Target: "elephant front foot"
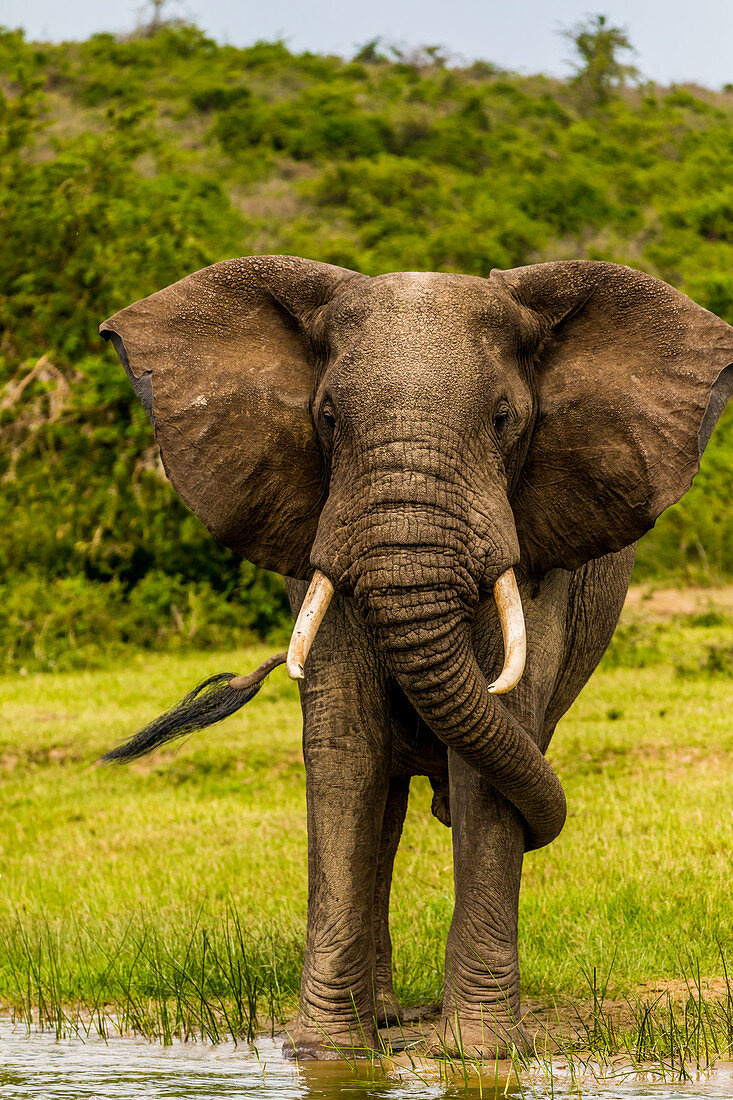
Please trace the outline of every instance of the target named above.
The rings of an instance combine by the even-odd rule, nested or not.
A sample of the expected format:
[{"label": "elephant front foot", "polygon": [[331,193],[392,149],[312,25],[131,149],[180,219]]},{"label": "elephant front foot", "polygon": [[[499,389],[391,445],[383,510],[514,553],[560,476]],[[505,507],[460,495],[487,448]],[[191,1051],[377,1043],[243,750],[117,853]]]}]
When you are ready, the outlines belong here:
[{"label": "elephant front foot", "polygon": [[487,1062],[510,1059],[516,1054],[523,1055],[531,1054],[534,1048],[530,1035],[521,1022],[487,1013],[481,1020],[454,1016],[442,1018],[428,1044],[430,1055],[439,1058],[462,1058]]},{"label": "elephant front foot", "polygon": [[300,1061],[320,1060],[324,1061],[347,1060],[351,1061],[355,1058],[368,1058],[378,1046],[378,1037],[374,1020],[362,1021],[355,1020],[347,1025],[342,1022],[321,1024],[315,1021],[307,1022],[300,1019],[288,1030],[282,1048],[284,1058]]},{"label": "elephant front foot", "polygon": [[389,986],[377,989],[375,996],[375,1010],[377,1026],[381,1028],[401,1024],[404,1018],[404,1013],[401,1005],[393,989]]}]

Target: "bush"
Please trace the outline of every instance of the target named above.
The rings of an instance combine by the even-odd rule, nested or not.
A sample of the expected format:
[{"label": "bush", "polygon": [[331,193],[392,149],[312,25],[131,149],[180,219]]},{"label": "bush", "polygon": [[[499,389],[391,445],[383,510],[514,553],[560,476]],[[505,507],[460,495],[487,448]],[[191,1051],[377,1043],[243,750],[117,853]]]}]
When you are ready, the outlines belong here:
[{"label": "bush", "polygon": [[208,581],[188,581],[158,570],[150,571],[128,592],[116,577],[104,583],[77,576],[50,578],[38,572],[0,584],[0,672],[19,669],[49,671],[101,666],[130,647],[159,651],[188,648],[213,649],[246,645],[264,637],[285,645],[290,613],[281,580],[270,574],[248,575],[254,568],[244,566],[240,584],[229,593],[218,592]]}]

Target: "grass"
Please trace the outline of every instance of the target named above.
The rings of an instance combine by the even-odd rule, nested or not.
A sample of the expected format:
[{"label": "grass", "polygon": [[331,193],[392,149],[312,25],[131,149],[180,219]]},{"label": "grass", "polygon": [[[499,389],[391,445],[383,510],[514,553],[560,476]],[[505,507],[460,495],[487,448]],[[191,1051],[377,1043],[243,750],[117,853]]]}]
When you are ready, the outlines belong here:
[{"label": "grass", "polygon": [[[158,1038],[245,1036],[290,1016],[296,1004],[306,907],[305,796],[296,687],[278,670],[246,710],[179,747],[123,769],[94,768],[94,758],[211,673],[227,669],[246,672],[268,653],[260,646],[233,654],[137,655],[103,671],[4,677],[0,682],[3,722],[0,749],[0,1006],[66,1030],[117,1024]],[[551,847],[526,857],[522,896],[520,942],[525,1000],[557,1035],[567,1021],[568,1043],[594,1050],[631,1050],[639,1060],[656,1049],[678,1058],[685,1052],[733,1046],[733,1001],[724,968],[732,959],[733,911],[730,905],[733,784],[733,622],[716,612],[653,623],[627,618],[603,664],[557,732],[550,754],[565,784],[571,813],[564,833]],[[452,899],[450,834],[429,815],[430,787],[416,779],[395,875],[393,921],[397,991],[407,1005],[438,999]]]}]

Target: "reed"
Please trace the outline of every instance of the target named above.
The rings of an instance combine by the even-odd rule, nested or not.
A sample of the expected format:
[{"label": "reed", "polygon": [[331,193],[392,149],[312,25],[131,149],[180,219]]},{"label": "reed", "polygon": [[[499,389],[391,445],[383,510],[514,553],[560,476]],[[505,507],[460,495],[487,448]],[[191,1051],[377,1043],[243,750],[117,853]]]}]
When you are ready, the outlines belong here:
[{"label": "reed", "polygon": [[84,993],[70,1000],[68,990],[68,945],[47,925],[28,928],[20,917],[0,924],[0,939],[4,946],[11,976],[9,1003],[12,1019],[30,1029],[53,1029],[59,1037],[134,1033],[170,1046],[174,1040],[250,1042],[266,1028],[272,1032],[282,1024],[288,1001],[283,995],[275,951],[266,957],[249,943],[236,910],[229,905],[221,922],[207,926],[198,919],[185,935],[169,943],[149,917],[129,922],[121,941],[110,950],[77,927],[72,957],[81,961]]}]

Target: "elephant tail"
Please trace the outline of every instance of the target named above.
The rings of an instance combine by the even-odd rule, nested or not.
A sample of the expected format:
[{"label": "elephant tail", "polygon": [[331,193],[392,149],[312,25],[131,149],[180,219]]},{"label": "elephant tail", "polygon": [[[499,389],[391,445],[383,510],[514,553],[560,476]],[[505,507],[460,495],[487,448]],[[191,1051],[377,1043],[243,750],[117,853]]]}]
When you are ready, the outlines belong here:
[{"label": "elephant tail", "polygon": [[256,695],[267,675],[276,667],[286,662],[287,654],[283,652],[267,659],[253,672],[243,677],[230,673],[221,673],[206,679],[170,709],[154,720],[133,736],[101,757],[99,763],[124,763],[138,758],[149,753],[164,743],[209,726],[233,714]]}]

